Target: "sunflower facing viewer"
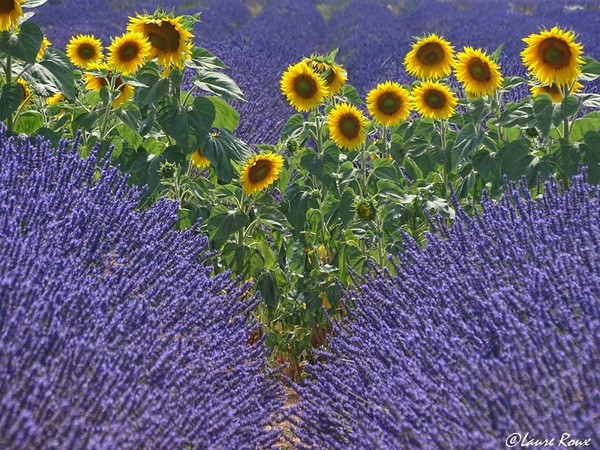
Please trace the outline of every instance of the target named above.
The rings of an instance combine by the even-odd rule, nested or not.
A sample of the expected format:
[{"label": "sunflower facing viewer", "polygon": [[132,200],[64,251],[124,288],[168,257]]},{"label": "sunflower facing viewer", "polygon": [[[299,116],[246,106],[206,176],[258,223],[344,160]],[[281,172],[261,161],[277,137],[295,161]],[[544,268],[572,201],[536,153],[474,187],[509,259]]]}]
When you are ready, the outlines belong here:
[{"label": "sunflower facing viewer", "polygon": [[9,30],[13,26],[18,25],[19,18],[23,16],[23,12],[21,6],[22,0],[0,0],[0,31],[5,31]]},{"label": "sunflower facing viewer", "polygon": [[353,105],[346,103],[339,103],[329,112],[328,117],[329,134],[332,140],[340,147],[349,150],[353,150],[357,149],[365,142],[366,138],[365,130],[367,122],[362,112]]},{"label": "sunflower facing viewer", "polygon": [[111,44],[108,48],[108,61],[109,65],[119,72],[125,75],[130,75],[136,72],[143,64],[146,58],[150,55],[151,49],[151,45],[144,34],[137,32],[129,32],[121,36],[113,39]]},{"label": "sunflower facing viewer", "polygon": [[192,49],[192,40],[194,36],[191,32],[186,29],[182,22],[182,17],[170,17],[166,15],[158,13],[152,16],[138,14],[135,18],[131,18],[127,30],[131,32],[137,32],[143,34],[150,43],[151,47],[149,58],[157,58],[160,65],[167,68],[172,67],[183,68],[185,60],[190,58]]},{"label": "sunflower facing viewer", "polygon": [[71,38],[66,47],[66,54],[73,65],[83,69],[87,68],[91,65],[99,63],[103,59],[102,44],[99,39],[92,35],[79,35]]},{"label": "sunflower facing viewer", "polygon": [[499,67],[483,50],[470,47],[465,47],[462,52],[458,53],[456,57],[455,70],[456,78],[463,86],[466,92],[473,96],[493,95],[497,89],[501,87],[503,80]]},{"label": "sunflower facing viewer", "polygon": [[378,84],[376,88],[370,91],[367,96],[367,108],[369,112],[378,123],[387,126],[394,126],[407,119],[411,111],[410,96],[409,91],[396,82],[388,81],[387,82]]},{"label": "sunflower facing viewer", "polygon": [[571,31],[566,31],[554,26],[551,30],[543,30],[536,34],[532,34],[522,40],[528,45],[521,53],[522,60],[529,71],[541,82],[548,85],[561,85],[573,83],[581,71],[583,47],[580,43],[575,42],[575,34]]},{"label": "sunflower facing viewer", "polygon": [[281,81],[281,88],[289,103],[297,110],[301,112],[305,112],[315,109],[325,98],[328,94],[328,90],[323,79],[310,68],[307,64],[301,62],[288,67],[287,71],[283,73]]},{"label": "sunflower facing viewer", "polygon": [[453,115],[457,102],[457,98],[448,86],[435,82],[425,82],[413,89],[412,96],[414,109],[423,117],[440,120],[447,119]]},{"label": "sunflower facing viewer", "polygon": [[270,152],[269,153],[253,156],[248,160],[242,170],[240,181],[243,186],[244,194],[249,195],[261,191],[271,185],[278,179],[281,168],[283,165],[283,157]]},{"label": "sunflower facing viewer", "polygon": [[451,73],[454,60],[454,49],[451,44],[442,37],[435,34],[430,34],[420,39],[412,45],[411,51],[406,55],[404,63],[409,74],[421,79],[437,79],[445,77]]}]

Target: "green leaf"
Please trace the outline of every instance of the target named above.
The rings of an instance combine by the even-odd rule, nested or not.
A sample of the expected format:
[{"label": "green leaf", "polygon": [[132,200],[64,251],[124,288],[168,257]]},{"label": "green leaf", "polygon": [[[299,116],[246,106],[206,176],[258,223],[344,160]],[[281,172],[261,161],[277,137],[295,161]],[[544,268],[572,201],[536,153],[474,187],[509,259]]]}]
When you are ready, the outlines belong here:
[{"label": "green leaf", "polygon": [[501,170],[502,174],[507,176],[511,180],[516,180],[524,175],[534,159],[534,156],[532,155],[529,141],[525,139],[520,139],[508,143],[500,149],[499,154],[501,165]]},{"label": "green leaf", "polygon": [[53,48],[48,48],[45,53],[43,60],[35,64],[25,73],[25,77],[31,86],[33,90],[41,96],[48,97],[60,91],[67,99],[74,100],[76,97],[75,81],[73,71],[73,67],[68,58],[63,52]]},{"label": "green leaf", "polygon": [[348,84],[345,84],[341,93],[341,97],[347,102],[358,105],[363,104],[362,99],[356,88]]},{"label": "green leaf", "polygon": [[581,161],[581,156],[579,150],[579,146],[575,146],[565,139],[559,139],[557,150],[552,154],[558,166],[564,174],[570,177],[577,173],[578,166]]},{"label": "green leaf", "polygon": [[192,56],[190,60],[186,60],[185,63],[186,67],[198,70],[217,69],[225,69],[228,67],[220,59],[204,48],[194,47],[192,52]]},{"label": "green leaf", "polygon": [[252,153],[249,147],[226,130],[221,130],[216,135],[208,134],[206,138],[200,146],[202,150],[203,155],[210,160],[212,165],[215,169],[219,180],[228,183],[234,178],[235,174],[231,161],[236,161],[241,162],[248,158]]},{"label": "green leaf", "polygon": [[397,183],[400,178],[400,175],[396,169],[393,163],[385,158],[378,158],[372,161],[373,167],[372,173],[375,178],[379,180],[389,180]]},{"label": "green leaf", "polygon": [[170,87],[170,80],[166,77],[162,77],[155,64],[147,64],[138,71],[137,80],[145,85],[145,87],[137,87],[134,94],[134,102],[141,108],[155,103],[168,96]]},{"label": "green leaf", "polygon": [[130,145],[134,148],[137,148],[143,144],[143,138],[139,134],[128,125],[124,123],[121,123],[116,126],[116,130],[119,136],[123,139]]},{"label": "green leaf", "polygon": [[165,133],[176,141],[179,146],[186,152],[190,152],[188,136],[188,120],[186,107],[180,105],[174,97],[165,97],[158,103],[157,110],[157,120]]},{"label": "green leaf", "polygon": [[576,114],[579,109],[579,103],[578,98],[573,95],[569,95],[564,97],[562,101],[556,108],[554,113],[555,115],[554,122],[555,124],[567,119]]},{"label": "green leaf", "polygon": [[215,110],[215,119],[212,126],[216,128],[224,128],[233,132],[237,127],[240,120],[240,116],[236,109],[229,105],[226,101],[219,97],[209,96],[211,97],[205,97],[212,102]]},{"label": "green leaf", "polygon": [[22,8],[27,8],[31,9],[32,8],[38,7],[46,3],[47,3],[48,0],[28,0],[21,4]]},{"label": "green leaf", "polygon": [[229,239],[232,235],[242,229],[248,222],[248,216],[236,209],[229,210],[226,206],[220,204],[214,206],[211,210],[210,217],[207,219],[206,224],[211,240],[214,242],[215,248],[221,248]]},{"label": "green leaf", "polygon": [[303,128],[304,124],[304,117],[300,114],[293,114],[288,120],[284,126],[281,135],[281,141],[286,141],[291,135],[295,133],[299,130]]},{"label": "green leaf", "polygon": [[553,125],[554,104],[550,95],[545,93],[544,93],[534,98],[533,109],[537,126],[545,138],[549,133]]},{"label": "green leaf", "polygon": [[206,69],[196,70],[196,73],[192,79],[193,84],[203,90],[224,98],[236,100],[246,101],[244,94],[234,81],[228,76],[220,72]]},{"label": "green leaf", "polygon": [[534,126],[536,121],[535,120],[533,106],[529,98],[520,102],[509,104],[498,119],[497,124],[503,127],[509,127],[530,128]]},{"label": "green leaf", "polygon": [[600,127],[600,112],[596,111],[575,120],[572,125],[570,133],[570,142],[577,142],[581,141],[588,132],[598,130]]},{"label": "green leaf", "polygon": [[600,77],[600,62],[589,56],[583,56],[584,63],[581,74],[579,77],[580,80],[585,82],[592,81]]},{"label": "green leaf", "polygon": [[484,132],[480,130],[478,131],[473,124],[469,124],[462,128],[462,129],[456,138],[453,146],[451,150],[451,164],[453,169],[457,168],[463,161],[470,159],[475,152],[483,142],[485,136]]},{"label": "green leaf", "polygon": [[192,128],[194,140],[190,144],[189,152],[193,152],[205,140],[213,126],[213,123],[215,119],[215,106],[208,98],[200,97],[195,99],[191,108],[187,111],[187,115],[190,127]]},{"label": "green leaf", "polygon": [[222,257],[226,267],[230,268],[234,273],[242,275],[246,278],[248,278],[252,276],[257,277],[263,272],[265,261],[259,249],[250,247],[245,245],[240,245],[233,243],[227,243],[222,252]]},{"label": "green leaf", "polygon": [[4,84],[0,92],[0,120],[4,120],[6,119],[16,112],[23,98],[23,88],[15,82]]},{"label": "green leaf", "polygon": [[17,34],[12,34],[8,31],[0,32],[0,52],[2,52],[29,63],[34,63],[37,55],[41,47],[43,39],[43,33],[38,25],[30,21],[25,21],[20,26]]},{"label": "green leaf", "polygon": [[148,189],[147,196],[152,194],[160,187],[160,177],[158,172],[162,163],[167,162],[172,162],[182,167],[186,164],[187,160],[186,156],[178,146],[172,146],[166,149],[161,154],[157,155],[151,159],[148,169],[148,178],[147,176]]},{"label": "green leaf", "polygon": [[15,125],[15,130],[17,133],[21,133],[30,135],[35,134],[36,131],[44,125],[44,121],[42,115],[36,111],[30,110],[20,114],[20,115]]},{"label": "green leaf", "polygon": [[585,134],[584,141],[580,146],[583,163],[588,167],[588,178],[591,183],[600,184],[600,133],[596,131],[591,131]]}]

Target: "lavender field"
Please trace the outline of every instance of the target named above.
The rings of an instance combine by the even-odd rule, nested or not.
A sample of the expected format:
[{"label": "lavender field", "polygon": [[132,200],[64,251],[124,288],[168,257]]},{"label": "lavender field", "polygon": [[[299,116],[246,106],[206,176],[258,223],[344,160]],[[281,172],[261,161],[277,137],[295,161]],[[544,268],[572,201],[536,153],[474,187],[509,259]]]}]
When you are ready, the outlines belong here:
[{"label": "lavender field", "polygon": [[199,450],[275,449],[404,450],[600,448],[600,0],[0,0],[0,450],[134,449]]}]

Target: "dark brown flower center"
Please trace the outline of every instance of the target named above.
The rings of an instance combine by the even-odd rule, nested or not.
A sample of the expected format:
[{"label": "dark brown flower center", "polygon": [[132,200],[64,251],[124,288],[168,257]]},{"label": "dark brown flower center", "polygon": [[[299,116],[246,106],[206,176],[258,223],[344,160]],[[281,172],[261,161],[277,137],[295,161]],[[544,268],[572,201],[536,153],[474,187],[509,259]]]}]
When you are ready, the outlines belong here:
[{"label": "dark brown flower center", "polygon": [[77,53],[80,58],[85,60],[89,60],[94,59],[96,55],[96,51],[94,47],[90,44],[84,43],[86,44],[81,44],[77,49]]},{"label": "dark brown flower center", "polygon": [[301,75],[295,79],[294,83],[294,87],[297,94],[301,97],[305,99],[310,99],[315,95],[317,90],[317,86],[314,80],[310,76],[306,75]]},{"label": "dark brown flower center", "polygon": [[0,13],[9,13],[15,10],[15,0],[0,0]]},{"label": "dark brown flower center", "polygon": [[349,139],[354,139],[359,135],[360,129],[361,124],[357,118],[354,114],[345,114],[339,121],[339,129],[343,136]]},{"label": "dark brown flower center", "polygon": [[134,60],[140,54],[140,49],[138,45],[134,43],[126,43],[120,48],[119,53],[119,59],[128,62]]},{"label": "dark brown flower center", "polygon": [[253,166],[249,169],[248,178],[252,183],[257,183],[265,179],[270,173],[272,169],[270,160],[260,160],[255,162]]},{"label": "dark brown flower center", "polygon": [[491,71],[487,63],[479,59],[473,59],[469,61],[468,68],[469,73],[474,80],[481,82],[485,82],[490,81],[492,76]]},{"label": "dark brown flower center", "polygon": [[539,54],[544,63],[555,69],[560,69],[569,65],[571,57],[571,52],[567,43],[557,38],[552,37],[544,40],[539,47]]},{"label": "dark brown flower center", "polygon": [[446,96],[442,92],[435,90],[428,90],[424,96],[424,100],[427,106],[434,109],[439,109],[443,108],[446,104]]},{"label": "dark brown flower center", "polygon": [[144,32],[153,47],[157,48],[158,50],[172,53],[178,51],[181,37],[179,33],[171,23],[164,21],[159,24],[154,23],[144,24]]},{"label": "dark brown flower center", "polygon": [[417,54],[417,58],[421,64],[429,66],[433,66],[440,63],[444,58],[444,51],[440,44],[436,43],[426,43],[418,50]]},{"label": "dark brown flower center", "polygon": [[390,92],[386,92],[379,97],[377,103],[378,109],[384,113],[389,115],[393,115],[400,109],[401,105],[401,99],[394,93]]}]

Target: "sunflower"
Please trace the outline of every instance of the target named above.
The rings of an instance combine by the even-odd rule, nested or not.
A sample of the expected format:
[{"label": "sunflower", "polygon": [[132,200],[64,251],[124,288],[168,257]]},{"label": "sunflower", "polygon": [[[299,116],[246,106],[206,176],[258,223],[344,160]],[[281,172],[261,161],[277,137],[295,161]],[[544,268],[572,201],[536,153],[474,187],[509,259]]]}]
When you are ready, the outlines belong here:
[{"label": "sunflower", "polygon": [[79,68],[88,68],[90,65],[99,63],[103,58],[103,50],[101,41],[93,35],[79,35],[70,39],[69,43],[66,47],[66,53],[72,63]]},{"label": "sunflower", "polygon": [[499,67],[483,50],[470,47],[465,47],[462,52],[456,54],[455,70],[457,79],[468,93],[475,96],[493,95],[497,89],[501,87],[503,80]]},{"label": "sunflower", "polygon": [[21,88],[22,94],[22,98],[20,104],[23,105],[27,105],[29,102],[30,97],[34,94],[32,90],[29,86],[26,81],[22,79],[18,79],[16,82],[19,87]]},{"label": "sunflower", "polygon": [[129,32],[112,40],[111,44],[108,48],[108,61],[109,65],[124,75],[129,75],[135,73],[142,65],[146,57],[150,55],[152,47],[145,35],[139,32]]},{"label": "sunflower", "polygon": [[571,31],[566,31],[554,26],[551,30],[543,30],[537,34],[532,34],[522,40],[528,45],[521,53],[522,60],[529,71],[541,82],[548,85],[554,84],[559,85],[570,84],[575,80],[581,71],[583,47],[580,43],[575,42],[575,34]]},{"label": "sunflower", "polygon": [[416,111],[424,117],[441,120],[451,117],[454,113],[457,102],[457,98],[448,86],[435,82],[424,82],[417,86],[412,92],[413,106]]},{"label": "sunflower", "polygon": [[47,48],[51,46],[52,45],[51,43],[46,36],[43,36],[43,40],[39,51],[37,55],[36,54],[36,59],[38,60],[42,59]]},{"label": "sunflower", "polygon": [[[561,103],[564,97],[563,94],[556,84],[550,85],[532,85],[531,89],[533,97],[536,97],[544,93],[546,93],[550,95],[554,103]],[[580,82],[576,81],[572,87],[570,93],[578,93],[583,89],[583,85]]]},{"label": "sunflower", "polygon": [[325,84],[328,90],[328,96],[332,96],[341,92],[347,81],[347,71],[341,66],[331,62],[327,62],[315,57],[311,58],[305,58],[303,61],[311,70],[324,78]]},{"label": "sunflower", "polygon": [[404,63],[408,72],[415,77],[422,79],[438,79],[448,75],[451,73],[454,60],[454,49],[450,43],[443,38],[434,34],[430,34],[420,39],[412,45],[411,51],[406,55]]},{"label": "sunflower", "polygon": [[331,138],[339,147],[351,150],[358,149],[366,140],[365,130],[367,122],[361,111],[353,105],[346,103],[339,103],[330,111],[328,115],[329,133]]},{"label": "sunflower", "polygon": [[394,126],[407,119],[411,111],[410,96],[409,91],[396,82],[388,81],[387,82],[378,84],[376,88],[370,91],[367,96],[367,109],[377,122],[383,125],[390,126]]},{"label": "sunflower", "polygon": [[194,36],[191,32],[186,29],[182,22],[183,17],[176,17],[140,15],[138,14],[136,18],[131,17],[127,30],[131,32],[137,32],[143,34],[151,44],[150,54],[147,57],[151,59],[157,57],[159,64],[165,67],[173,67],[184,68],[184,61],[190,58],[192,47],[192,40]]},{"label": "sunflower", "polygon": [[309,111],[316,108],[325,98],[328,94],[328,90],[323,79],[309,68],[307,64],[302,62],[288,67],[287,71],[283,73],[281,81],[281,88],[289,103],[299,111]]},{"label": "sunflower", "polygon": [[[84,75],[84,79],[87,89],[97,91],[99,92],[102,88],[108,86],[111,75],[108,73],[104,76],[100,75],[100,72],[109,71],[109,68],[107,64],[103,63],[104,64],[95,64],[90,66],[90,69],[97,72],[86,72]],[[123,83],[122,78],[118,75],[114,82],[114,87],[121,93],[112,101],[111,105],[116,108],[116,107],[129,100],[133,95],[134,91],[134,87],[129,84]]]},{"label": "sunflower", "polygon": [[0,0],[0,31],[5,31],[9,30],[13,26],[18,25],[19,18],[23,16],[23,12],[21,6],[22,0]]},{"label": "sunflower", "polygon": [[194,165],[199,169],[202,170],[206,168],[210,165],[210,160],[203,155],[200,149],[201,148],[197,148],[195,152],[191,155],[191,160]]},{"label": "sunflower", "polygon": [[258,192],[266,188],[275,182],[279,176],[280,170],[283,165],[283,157],[270,152],[265,154],[253,156],[246,163],[242,170],[240,180],[243,186],[244,192],[248,195]]},{"label": "sunflower", "polygon": [[47,102],[49,106],[54,106],[65,100],[65,98],[63,94],[59,92],[47,98],[46,101]]}]

